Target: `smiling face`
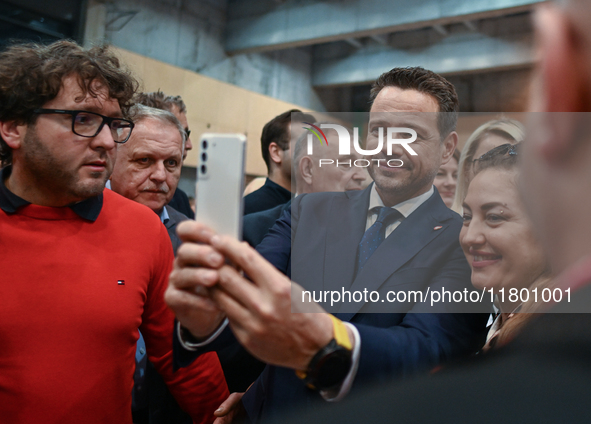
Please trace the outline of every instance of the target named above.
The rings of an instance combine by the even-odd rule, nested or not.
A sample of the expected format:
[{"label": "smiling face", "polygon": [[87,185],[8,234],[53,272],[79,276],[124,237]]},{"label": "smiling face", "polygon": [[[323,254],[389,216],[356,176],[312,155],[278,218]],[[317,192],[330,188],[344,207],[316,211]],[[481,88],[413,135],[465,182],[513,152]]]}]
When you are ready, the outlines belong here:
[{"label": "smiling face", "polygon": [[541,247],[534,235],[531,222],[527,216],[516,186],[516,171],[489,168],[476,175],[470,184],[464,204],[464,223],[460,235],[460,243],[472,270],[472,284],[478,289],[524,288],[529,286],[547,270],[547,263]]},{"label": "smiling face", "polygon": [[445,164],[441,165],[434,180],[434,184],[440,194],[442,199],[448,208],[451,208],[453,203],[457,184],[458,163],[453,157]]},{"label": "smiling face", "polygon": [[154,118],[147,118],[137,123],[130,139],[119,148],[118,156],[111,180],[112,189],[125,197],[147,206],[157,213],[170,201],[176,189],[180,177],[182,161],[182,138],[178,130],[173,124]]},{"label": "smiling face", "polygon": [[[64,206],[100,194],[104,189],[105,183],[111,173],[116,155],[115,144],[109,127],[105,125],[95,137],[82,137],[72,133],[72,115],[42,114],[37,116],[36,124],[27,126],[23,140],[13,153],[14,175],[18,174],[22,191],[18,191],[20,196],[34,203],[49,206]],[[117,100],[109,98],[106,88],[102,88],[98,82],[92,83],[98,96],[83,95],[75,76],[71,76],[64,79],[62,88],[56,97],[42,106],[47,109],[84,110],[112,117],[123,117]]]},{"label": "smiling face", "polygon": [[[388,127],[406,127],[414,129],[418,139],[409,145],[418,155],[411,155],[399,144],[393,145],[391,157],[387,155],[387,144],[384,140],[382,149],[379,153],[367,158],[372,162],[368,170],[376,185],[378,193],[388,207],[427,192],[431,187],[440,165],[451,158],[458,137],[453,133],[442,142],[439,132],[437,122],[439,106],[433,97],[414,90],[405,90],[390,86],[382,89],[377,96],[371,108],[366,150],[376,149],[379,141],[379,128],[383,128],[385,139]],[[391,159],[401,159],[405,165],[399,167],[389,167],[385,164]],[[404,138],[406,134],[398,134],[394,138]],[[392,161],[393,166],[400,164]]]}]

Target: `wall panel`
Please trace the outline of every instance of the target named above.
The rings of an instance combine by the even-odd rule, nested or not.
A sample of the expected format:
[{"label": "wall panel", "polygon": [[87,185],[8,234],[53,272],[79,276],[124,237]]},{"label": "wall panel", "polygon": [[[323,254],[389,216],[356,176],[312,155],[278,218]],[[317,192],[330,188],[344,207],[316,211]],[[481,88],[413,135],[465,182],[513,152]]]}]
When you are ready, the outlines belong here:
[{"label": "wall panel", "polygon": [[184,164],[188,166],[196,166],[199,152],[198,140],[203,132],[235,132],[247,134],[247,150],[246,173],[254,175],[266,175],[267,171],[260,152],[260,137],[263,125],[277,115],[293,108],[303,109],[299,106],[266,96],[183,69],[122,49],[115,49],[122,60],[140,81],[142,90],[147,92],[159,90],[171,95],[181,95],[187,106],[187,116],[192,135],[193,147]]}]

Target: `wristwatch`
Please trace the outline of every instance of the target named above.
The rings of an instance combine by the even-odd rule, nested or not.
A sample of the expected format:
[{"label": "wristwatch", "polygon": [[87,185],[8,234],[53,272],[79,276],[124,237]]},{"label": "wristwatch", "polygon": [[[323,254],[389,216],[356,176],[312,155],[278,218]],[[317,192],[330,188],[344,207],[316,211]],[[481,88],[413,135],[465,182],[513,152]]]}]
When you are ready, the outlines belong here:
[{"label": "wristwatch", "polygon": [[296,374],[299,378],[303,379],[307,386],[313,389],[323,391],[337,388],[342,384],[349,372],[352,364],[352,345],[348,335],[347,329],[343,322],[334,317],[333,315],[329,315],[332,320],[334,336],[330,342],[314,355],[305,371],[297,370]]}]

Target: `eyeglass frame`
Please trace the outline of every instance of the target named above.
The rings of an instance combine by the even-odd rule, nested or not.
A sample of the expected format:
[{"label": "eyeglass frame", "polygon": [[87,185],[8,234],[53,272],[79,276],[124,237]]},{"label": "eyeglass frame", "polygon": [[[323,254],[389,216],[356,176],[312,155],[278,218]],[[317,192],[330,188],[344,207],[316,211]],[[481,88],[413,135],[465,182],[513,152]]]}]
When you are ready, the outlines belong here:
[{"label": "eyeglass frame", "polygon": [[[39,108],[32,111],[35,114],[53,114],[72,115],[72,127],[71,129],[73,133],[79,136],[89,138],[96,137],[103,128],[106,123],[112,132],[111,123],[114,121],[122,121],[128,124],[130,129],[128,136],[122,141],[117,141],[113,138],[114,143],[122,144],[128,141],[135,125],[132,121],[122,118],[114,118],[105,116],[98,113],[84,110],[73,110],[51,109]],[[80,113],[86,113],[99,116],[103,119],[96,132],[94,135],[82,135],[74,130],[76,116]]]},{"label": "eyeglass frame", "polygon": [[513,156],[518,155],[518,148],[521,143],[516,143],[514,144],[510,143],[507,143],[497,146],[490,150],[485,153],[478,158],[473,160],[474,164],[479,161],[487,160],[498,155],[508,155]]}]

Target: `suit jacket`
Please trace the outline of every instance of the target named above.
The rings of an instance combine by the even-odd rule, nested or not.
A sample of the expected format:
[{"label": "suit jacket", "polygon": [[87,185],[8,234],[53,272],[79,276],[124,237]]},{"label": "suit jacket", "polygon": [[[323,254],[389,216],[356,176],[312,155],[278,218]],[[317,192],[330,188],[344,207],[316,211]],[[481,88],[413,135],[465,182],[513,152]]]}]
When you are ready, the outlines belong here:
[{"label": "suit jacket", "polygon": [[[446,207],[437,192],[402,222],[374,253],[358,276],[354,279],[357,248],[365,229],[371,186],[360,192],[328,193],[315,193],[299,196],[292,201],[291,212],[287,209],[256,250],[295,281],[312,290],[363,289],[363,284],[381,293],[390,289],[413,290],[438,289],[457,290],[472,289],[470,282],[470,270],[459,244],[458,238],[462,222],[460,217]],[[361,349],[359,366],[352,391],[357,391],[366,384],[386,381],[431,369],[442,362],[464,354],[475,352],[484,343],[486,314],[473,314],[449,313],[448,307],[443,305],[433,311],[422,304],[389,304],[388,313],[361,313],[371,310],[371,305],[356,305],[341,312],[337,317],[355,324],[361,336]],[[243,398],[243,403],[252,421],[281,419],[289,407],[300,409],[324,402],[316,392],[306,388],[290,369],[268,366]],[[221,337],[209,346],[207,350],[228,339]]]},{"label": "suit jacket", "polygon": [[253,247],[258,246],[275,223],[282,215],[285,210],[291,206],[291,200],[286,203],[267,210],[254,213],[244,216],[243,221],[243,240],[249,243]]},{"label": "suit jacket", "polygon": [[169,220],[165,222],[165,226],[167,230],[172,244],[175,257],[176,257],[177,250],[181,243],[182,243],[176,232],[176,228],[179,223],[190,218],[168,205],[165,207],[167,211],[169,216]]}]

